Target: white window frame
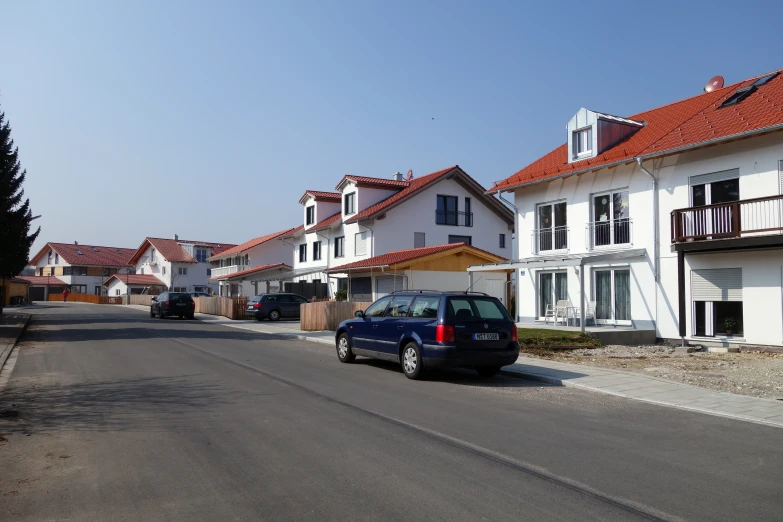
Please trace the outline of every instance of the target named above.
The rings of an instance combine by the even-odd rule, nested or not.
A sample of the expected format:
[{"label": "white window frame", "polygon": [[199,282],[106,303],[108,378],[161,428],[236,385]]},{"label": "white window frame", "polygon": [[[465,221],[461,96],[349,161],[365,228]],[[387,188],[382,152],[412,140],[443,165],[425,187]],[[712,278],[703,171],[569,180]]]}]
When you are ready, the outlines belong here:
[{"label": "white window frame", "polygon": [[[533,252],[537,254],[545,253],[547,254],[561,252],[569,252],[570,237],[568,237],[568,207],[566,198],[557,200],[539,203],[535,207],[535,227],[534,248]],[[543,229],[540,220],[540,208],[548,206],[552,207],[551,212],[552,217],[551,238],[552,248],[548,250],[540,250],[540,234]],[[565,227],[566,239],[566,243],[565,248],[559,249],[555,248],[556,242],[556,234],[558,226],[555,223],[555,205],[563,203],[566,204],[566,224],[559,227]]]},{"label": "white window frame", "polygon": [[[538,270],[535,274],[535,287],[536,315],[541,311],[541,275],[552,275],[552,288],[553,306],[556,306],[557,302],[556,295],[556,274],[566,274],[566,298],[570,301],[568,294],[568,271],[565,269],[559,269],[555,270]],[[545,316],[537,315],[539,321],[545,321]]]},{"label": "white window frame", "polygon": [[187,267],[178,267],[178,275],[187,275]]},{"label": "white window frame", "polygon": [[[612,248],[630,248],[633,244],[632,219],[630,215],[630,192],[629,187],[624,187],[606,191],[591,193],[589,200],[591,222],[592,226],[588,233],[589,250],[596,250]],[[615,232],[615,227],[618,222],[614,217],[614,194],[624,192],[628,192],[628,217],[619,219],[628,219],[628,242],[618,243]],[[595,213],[595,199],[602,196],[607,196],[609,199],[610,209],[607,221],[599,221]],[[609,223],[609,243],[605,245],[597,245],[596,236],[596,227],[598,223]]]},{"label": "white window frame", "polygon": [[[596,308],[598,307],[597,296],[597,272],[611,271],[611,283],[610,287],[611,297],[611,313],[612,317],[609,319],[598,319],[596,310],[592,311],[596,314],[594,319],[596,324],[600,324],[624,326],[628,326],[632,325],[632,319],[620,320],[615,320],[615,304],[616,298],[615,271],[629,271],[628,297],[630,302],[632,297],[631,292],[632,290],[633,276],[630,265],[619,265],[613,266],[594,266],[591,270],[591,296],[590,300],[596,302]],[[632,301],[631,303],[631,318],[633,312]]]},{"label": "white window frame", "polygon": [[[575,145],[574,149],[576,153],[576,157],[579,158],[592,155],[592,126],[591,126],[574,131],[573,138]],[[580,151],[580,146],[584,144],[586,148]]]}]

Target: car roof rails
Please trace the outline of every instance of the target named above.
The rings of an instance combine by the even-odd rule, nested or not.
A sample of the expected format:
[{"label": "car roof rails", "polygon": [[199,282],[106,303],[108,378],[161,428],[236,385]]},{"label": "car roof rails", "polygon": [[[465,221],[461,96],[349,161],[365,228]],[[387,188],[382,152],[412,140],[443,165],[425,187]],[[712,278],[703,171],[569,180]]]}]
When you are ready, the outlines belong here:
[{"label": "car roof rails", "polygon": [[420,294],[425,293],[442,294],[446,292],[440,290],[420,289],[410,289],[408,290],[398,290],[390,292],[388,295],[391,295],[401,293],[418,293]]}]

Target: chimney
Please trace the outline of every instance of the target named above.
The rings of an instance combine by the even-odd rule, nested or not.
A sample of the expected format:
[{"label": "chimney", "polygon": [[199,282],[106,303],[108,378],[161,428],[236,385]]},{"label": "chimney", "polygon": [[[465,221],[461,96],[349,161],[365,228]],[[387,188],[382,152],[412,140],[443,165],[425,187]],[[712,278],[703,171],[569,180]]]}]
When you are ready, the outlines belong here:
[{"label": "chimney", "polygon": [[76,241],[74,241],[74,245],[77,245],[78,247],[78,242]]},{"label": "chimney", "polygon": [[392,179],[396,181],[403,181],[403,174],[399,172],[395,172],[397,173],[393,174]]},{"label": "chimney", "polygon": [[179,240],[177,239],[179,239],[177,234],[174,234],[174,240],[177,241]]}]

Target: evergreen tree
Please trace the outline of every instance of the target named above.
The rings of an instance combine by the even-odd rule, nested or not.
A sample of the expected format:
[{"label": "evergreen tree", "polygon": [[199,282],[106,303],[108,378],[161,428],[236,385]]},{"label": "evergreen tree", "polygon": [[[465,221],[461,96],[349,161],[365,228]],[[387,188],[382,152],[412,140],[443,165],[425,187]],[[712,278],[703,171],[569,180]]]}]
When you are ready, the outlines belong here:
[{"label": "evergreen tree", "polygon": [[28,261],[30,248],[40,232],[40,226],[32,235],[30,232],[32,217],[28,199],[23,200],[24,192],[22,188],[27,172],[22,169],[18,159],[18,151],[11,137],[11,126],[5,119],[4,113],[0,110],[0,279],[2,283],[0,290],[0,314],[5,300],[4,295],[6,280],[18,275],[25,267]]}]

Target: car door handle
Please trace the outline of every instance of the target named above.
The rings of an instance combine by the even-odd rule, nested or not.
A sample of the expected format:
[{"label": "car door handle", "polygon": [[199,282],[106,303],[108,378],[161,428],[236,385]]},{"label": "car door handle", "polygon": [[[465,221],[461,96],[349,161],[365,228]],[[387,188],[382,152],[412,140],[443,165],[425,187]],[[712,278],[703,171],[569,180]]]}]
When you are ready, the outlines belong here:
[{"label": "car door handle", "polygon": [[404,326],[400,325],[398,325],[397,328],[399,330],[403,330],[404,328]]},{"label": "car door handle", "polygon": [[378,327],[378,325],[372,325],[372,326],[374,329]]}]

